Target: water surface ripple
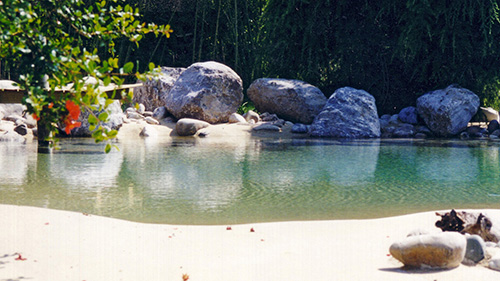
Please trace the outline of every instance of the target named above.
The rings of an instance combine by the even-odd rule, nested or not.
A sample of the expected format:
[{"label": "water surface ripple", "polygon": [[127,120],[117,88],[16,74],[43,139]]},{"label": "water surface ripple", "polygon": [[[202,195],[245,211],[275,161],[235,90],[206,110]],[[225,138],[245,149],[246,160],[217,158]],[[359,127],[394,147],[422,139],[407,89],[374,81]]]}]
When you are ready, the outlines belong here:
[{"label": "water surface ripple", "polygon": [[90,140],[62,140],[61,149],[45,154],[37,153],[36,144],[0,143],[0,203],[43,207],[81,212],[143,222],[179,224],[230,224],[275,221],[374,218],[429,210],[459,208],[500,208],[500,143],[491,141],[380,140],[343,141],[299,139],[286,140],[254,139],[241,143],[237,142],[214,143],[209,140],[197,140],[186,138],[171,143],[153,142],[117,142],[118,150],[105,155],[103,145],[96,145]]}]

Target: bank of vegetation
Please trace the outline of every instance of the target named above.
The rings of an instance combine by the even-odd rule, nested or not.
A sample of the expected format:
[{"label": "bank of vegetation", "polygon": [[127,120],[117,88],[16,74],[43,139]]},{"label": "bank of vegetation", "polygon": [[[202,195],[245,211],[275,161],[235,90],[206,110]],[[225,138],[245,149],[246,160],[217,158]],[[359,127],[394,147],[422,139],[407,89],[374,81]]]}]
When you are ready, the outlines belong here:
[{"label": "bank of vegetation", "polygon": [[[212,60],[224,63],[232,68],[242,77],[246,88],[254,79],[262,77],[278,77],[304,80],[319,87],[328,97],[337,87],[348,86],[363,89],[375,95],[380,113],[394,113],[406,106],[414,104],[417,97],[427,91],[456,83],[473,91],[481,97],[482,103],[499,109],[500,71],[500,19],[499,12],[500,0],[473,1],[469,0],[384,0],[378,1],[356,0],[327,0],[321,1],[289,0],[130,0],[125,2],[140,6],[142,20],[159,24],[170,24],[174,32],[170,38],[163,37],[159,39],[152,36],[142,39],[140,47],[125,39],[119,45],[120,58],[124,61],[138,62],[139,70],[145,69],[150,61],[163,66],[187,66],[194,62]],[[5,77],[15,66],[3,66],[0,75]],[[88,42],[97,46],[98,42]]]}]

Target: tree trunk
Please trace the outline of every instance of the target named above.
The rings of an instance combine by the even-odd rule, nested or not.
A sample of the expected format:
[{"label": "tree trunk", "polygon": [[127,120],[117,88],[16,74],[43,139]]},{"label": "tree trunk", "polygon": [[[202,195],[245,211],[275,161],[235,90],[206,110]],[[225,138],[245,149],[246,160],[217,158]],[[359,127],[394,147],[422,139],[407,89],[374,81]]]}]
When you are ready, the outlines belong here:
[{"label": "tree trunk", "polygon": [[50,151],[50,147],[51,143],[52,142],[47,139],[50,137],[50,124],[42,119],[41,119],[37,121],[37,131],[38,149],[38,153],[46,153]]}]

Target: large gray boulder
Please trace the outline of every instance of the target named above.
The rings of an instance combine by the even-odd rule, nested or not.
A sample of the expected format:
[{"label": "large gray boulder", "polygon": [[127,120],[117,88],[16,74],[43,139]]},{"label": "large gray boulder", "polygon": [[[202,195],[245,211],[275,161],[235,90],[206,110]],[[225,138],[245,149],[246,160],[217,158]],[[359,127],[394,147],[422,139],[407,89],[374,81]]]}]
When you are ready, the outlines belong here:
[{"label": "large gray boulder", "polygon": [[169,112],[178,119],[185,118],[190,118],[202,120],[211,123],[224,123],[228,121],[231,114],[237,111],[243,100],[242,81],[240,77],[230,68],[222,64],[215,62],[204,62],[202,63],[196,63],[187,68],[178,78],[170,92],[165,99],[165,106]]},{"label": "large gray boulder", "polygon": [[[125,115],[122,110],[121,107],[120,101],[116,100],[107,107],[107,111],[109,115],[108,121],[103,124],[105,126],[110,129],[117,130],[123,125],[123,119]],[[85,110],[82,110],[78,121],[81,121],[81,126],[73,129],[71,132],[71,136],[76,137],[91,137],[92,133],[89,128],[90,126],[88,119],[90,112]],[[100,112],[96,110],[95,114],[99,116]]]},{"label": "large gray boulder", "polygon": [[247,90],[247,94],[249,98],[260,112],[268,112],[273,113],[283,119],[291,121],[295,123],[311,124],[322,109],[326,103],[327,99],[320,89],[303,81],[283,79],[262,78],[254,81]]},{"label": "large gray boulder", "polygon": [[417,109],[419,116],[421,116],[427,126],[435,135],[443,137],[450,137],[458,134],[467,128],[468,123],[476,113],[479,107],[480,101],[478,96],[469,90],[451,84],[448,88],[432,91],[425,94],[417,99]]},{"label": "large gray boulder", "polygon": [[356,89],[349,87],[345,87],[336,90],[328,100],[322,111],[316,117],[310,128],[310,135],[316,137],[353,138],[376,138],[380,137],[380,125],[374,97],[365,91]]},{"label": "large gray boulder", "polygon": [[136,103],[142,104],[145,106],[145,110],[150,111],[154,111],[156,108],[165,106],[165,101],[166,97],[169,93],[175,82],[181,74],[186,68],[180,68],[162,67],[159,76],[149,79],[145,81],[137,81],[144,84],[143,86],[134,88],[134,93],[133,102]]}]

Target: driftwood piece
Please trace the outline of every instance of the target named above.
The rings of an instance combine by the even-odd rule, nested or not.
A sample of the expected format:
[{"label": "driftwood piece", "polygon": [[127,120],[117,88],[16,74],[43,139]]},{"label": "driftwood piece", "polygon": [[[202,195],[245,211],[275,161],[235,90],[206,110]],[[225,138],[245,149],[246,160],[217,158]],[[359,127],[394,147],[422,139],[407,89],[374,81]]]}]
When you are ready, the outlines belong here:
[{"label": "driftwood piece", "polygon": [[493,224],[490,218],[487,217],[481,213],[467,212],[463,211],[457,212],[454,210],[449,211],[451,212],[441,213],[436,212],[436,215],[441,216],[441,220],[438,221],[434,224],[443,231],[454,231],[459,232],[463,234],[467,233],[472,235],[475,234],[480,236],[485,241],[489,241],[493,242],[498,243],[500,239],[497,235],[493,234],[491,231]]}]

